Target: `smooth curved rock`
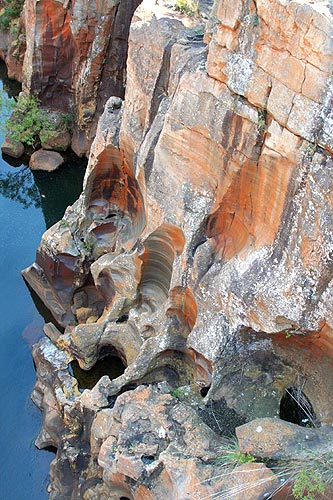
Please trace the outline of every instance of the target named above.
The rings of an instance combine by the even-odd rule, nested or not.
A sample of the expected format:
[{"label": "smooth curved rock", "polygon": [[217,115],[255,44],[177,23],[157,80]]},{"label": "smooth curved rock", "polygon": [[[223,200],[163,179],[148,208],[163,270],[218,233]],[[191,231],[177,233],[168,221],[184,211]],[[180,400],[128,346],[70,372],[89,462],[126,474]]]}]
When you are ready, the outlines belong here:
[{"label": "smooth curved rock", "polygon": [[333,431],[330,426],[323,427],[318,429],[306,428],[278,419],[265,418],[263,419],[256,419],[244,425],[237,428],[236,432],[240,448],[242,453],[250,453],[254,456],[264,458],[289,460],[298,458],[304,451],[310,455],[313,453],[319,453],[332,449],[332,439]]},{"label": "smooth curved rock", "polygon": [[64,162],[64,158],[58,153],[54,151],[48,151],[41,149],[32,154],[29,163],[29,167],[33,170],[42,170],[50,172],[55,170],[59,168]]},{"label": "smooth curved rock", "polygon": [[[33,267],[24,274],[66,330],[62,336],[48,327],[47,331],[56,346],[87,371],[105,354],[117,354],[128,368],[114,381],[103,375],[94,387],[68,403],[58,379],[53,377],[54,393],[61,396],[61,410],[68,404],[64,424],[75,433],[60,438],[59,453],[51,474],[54,499],[63,486],[81,498],[176,498],[186,494],[194,498],[193,484],[209,479],[215,464],[205,462],[220,451],[205,446],[206,429],[188,407],[210,412],[218,433],[226,432],[225,420],[234,411],[237,423],[259,417],[277,417],[285,390],[292,385],[303,388],[321,424],[332,424],[333,295],[332,290],[332,206],[333,166],[331,144],[331,72],[332,50],[328,43],[332,18],[327,6],[293,1],[255,2],[216,0],[205,36],[207,48],[191,24],[165,6],[144,2],[134,16],[130,32],[125,101],[110,98],[104,110],[91,151],[82,196],[65,214],[63,219],[44,235]],[[89,125],[95,112],[95,94],[84,94],[93,80],[89,79],[78,99],[81,124]],[[68,18],[52,42],[68,40],[69,53],[73,47]],[[254,466],[254,476],[267,478],[268,491],[275,477],[259,464]],[[215,495],[229,485],[210,483],[202,495]],[[193,422],[204,453],[199,453],[196,438],[187,433]],[[69,17],[65,4],[51,2],[47,8],[56,7]],[[184,405],[172,400],[170,390],[180,397],[187,393]],[[80,459],[83,464],[79,472],[67,465]],[[167,381],[172,389],[162,392],[158,383]],[[156,422],[164,428],[158,441],[156,434]],[[96,425],[91,438],[90,426],[97,412]],[[289,29],[285,35],[281,22],[282,16]],[[101,70],[96,60],[92,78]],[[148,384],[121,395],[122,390]],[[260,499],[265,493],[264,488],[253,495]],[[134,440],[132,447],[122,429]],[[292,438],[287,445],[296,450]],[[148,439],[139,443],[138,434]],[[311,84],[318,76],[318,88]],[[175,468],[182,472],[180,481]]]}]

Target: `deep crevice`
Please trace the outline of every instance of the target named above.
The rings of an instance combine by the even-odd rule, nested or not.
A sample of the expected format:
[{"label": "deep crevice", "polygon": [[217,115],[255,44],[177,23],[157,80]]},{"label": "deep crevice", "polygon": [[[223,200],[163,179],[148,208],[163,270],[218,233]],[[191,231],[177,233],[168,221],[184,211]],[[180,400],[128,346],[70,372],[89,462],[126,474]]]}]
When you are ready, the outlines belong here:
[{"label": "deep crevice", "polygon": [[94,366],[89,370],[83,370],[79,365],[77,361],[75,360],[70,363],[70,372],[73,377],[75,377],[78,383],[78,387],[81,392],[85,389],[92,389],[101,378],[106,375],[112,380],[118,377],[124,373],[126,367],[120,358],[114,355],[106,355],[96,362]]},{"label": "deep crevice", "polygon": [[303,427],[318,427],[319,425],[313,406],[308,398],[300,388],[292,386],[286,389],[280,403],[280,418],[285,421],[293,423]]}]

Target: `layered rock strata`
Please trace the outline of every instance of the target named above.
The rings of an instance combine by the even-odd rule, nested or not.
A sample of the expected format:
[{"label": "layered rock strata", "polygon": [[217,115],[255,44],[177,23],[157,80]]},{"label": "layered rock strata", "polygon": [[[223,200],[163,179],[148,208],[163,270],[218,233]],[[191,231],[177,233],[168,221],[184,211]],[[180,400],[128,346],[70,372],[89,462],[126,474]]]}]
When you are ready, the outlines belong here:
[{"label": "layered rock strata", "polygon": [[[207,24],[204,44],[201,22],[174,13],[163,4],[153,6],[146,0],[136,11],[130,28],[125,99],[115,92],[105,106],[90,153],[83,194],[59,223],[44,234],[35,262],[23,275],[65,329],[63,334],[52,326],[46,328],[52,347],[87,370],[109,352],[120,357],[127,367],[124,374],[112,381],[106,376],[90,391],[73,395],[73,406],[80,409],[74,465],[83,460],[73,482],[81,487],[71,498],[194,498],[189,486],[170,478],[170,455],[164,451],[166,442],[179,446],[175,437],[161,431],[151,448],[127,442],[125,457],[121,456],[125,445],[121,437],[132,417],[126,413],[132,403],[146,414],[150,411],[142,402],[145,397],[161,410],[144,425],[170,427],[167,415],[170,396],[150,386],[167,380],[170,387],[189,387],[185,413],[200,406],[214,405],[215,431],[225,435],[226,421],[221,409],[225,403],[241,418],[278,417],[284,390],[296,387],[308,396],[316,416],[315,425],[332,424],[331,392],[333,307],[332,296],[332,111],[332,47],[330,43],[332,17],[327,4],[276,0],[255,2],[216,0]],[[53,498],[67,498],[61,488],[61,461],[70,462],[70,453],[56,435],[53,445],[59,448],[51,486]],[[192,470],[198,484],[215,475],[214,467],[198,467],[196,451],[187,451],[192,463],[177,462],[178,471]],[[130,385],[150,384],[119,396]],[[198,496],[216,494],[215,485]],[[153,466],[158,448],[160,465]],[[46,392],[56,393],[51,382]],[[64,419],[66,429],[75,424]],[[151,465],[141,459],[148,455]],[[150,475],[157,480],[153,488]]]}]

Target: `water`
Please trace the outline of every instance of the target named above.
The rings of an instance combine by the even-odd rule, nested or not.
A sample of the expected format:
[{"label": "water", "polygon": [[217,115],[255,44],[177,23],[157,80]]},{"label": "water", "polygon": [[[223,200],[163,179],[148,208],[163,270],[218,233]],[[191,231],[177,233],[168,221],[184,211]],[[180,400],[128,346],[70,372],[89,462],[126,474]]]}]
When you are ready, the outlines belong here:
[{"label": "water", "polygon": [[[39,311],[44,311],[41,307],[37,309],[29,291],[20,275],[20,271],[34,261],[36,249],[45,230],[61,217],[67,205],[71,203],[77,198],[81,191],[84,166],[73,157],[68,159],[67,164],[58,171],[52,173],[40,172],[32,173],[25,164],[14,168],[0,156],[0,343],[0,360],[1,364],[0,377],[1,398],[0,407],[0,500],[44,500],[48,498],[46,490],[50,463],[54,456],[51,452],[37,450],[34,446],[34,441],[40,429],[41,423],[41,414],[29,398],[35,382],[35,373],[31,353],[31,346],[43,335],[42,328],[45,321]],[[0,84],[0,93],[9,98],[2,88],[8,89],[9,82],[4,79],[4,64],[0,68],[0,76],[5,85]],[[1,110],[1,123],[5,120],[6,111]],[[0,131],[0,143],[2,143],[4,133]]]},{"label": "water", "polygon": [[125,367],[121,360],[116,356],[109,355],[97,361],[95,365],[88,371],[81,369],[77,361],[72,361],[70,365],[70,371],[73,376],[77,379],[78,383],[78,387],[81,392],[85,389],[92,389],[102,376],[108,375],[111,380],[116,378],[124,373]]}]

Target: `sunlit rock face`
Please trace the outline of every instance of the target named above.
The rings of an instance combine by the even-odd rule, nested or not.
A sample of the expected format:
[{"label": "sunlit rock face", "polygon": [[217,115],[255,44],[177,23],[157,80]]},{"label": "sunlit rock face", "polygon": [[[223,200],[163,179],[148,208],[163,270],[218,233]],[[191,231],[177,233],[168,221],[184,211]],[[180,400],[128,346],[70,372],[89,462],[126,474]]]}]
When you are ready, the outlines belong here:
[{"label": "sunlit rock face", "polygon": [[[136,11],[130,28],[125,101],[116,93],[107,102],[92,146],[81,198],[67,210],[64,218],[43,236],[34,265],[23,274],[65,330],[63,334],[49,326],[45,332],[60,351],[87,371],[108,353],[119,357],[127,370],[113,381],[105,375],[93,388],[72,400],[88,415],[103,414],[105,429],[85,443],[84,453],[93,453],[94,463],[82,466],[88,476],[99,478],[87,498],[162,498],[181,497],[181,486],[170,478],[155,488],[138,489],[139,478],[147,471],[134,445],[133,456],[118,457],[117,446],[123,447],[118,426],[128,426],[117,417],[113,435],[109,430],[115,416],[111,406],[128,398],[119,393],[139,385],[166,382],[172,387],[186,387],[189,406],[215,405],[218,434],[225,434],[226,418],[222,412],[224,405],[236,413],[238,421],[261,417],[279,417],[281,399],[288,387],[300,387],[313,406],[319,425],[333,424],[331,404],[333,307],[332,296],[332,190],[333,178],[331,108],[332,47],[327,42],[332,17],[327,5],[292,1],[251,2],[216,0],[203,39],[200,21],[176,14],[163,3],[154,5],[145,0]],[[142,409],[141,389],[136,391],[136,404]],[[52,475],[52,486],[59,489],[58,474]],[[161,447],[161,469],[168,470]],[[108,497],[104,486],[115,489]],[[165,393],[161,398],[168,405]]]},{"label": "sunlit rock face", "polygon": [[68,113],[74,113],[75,126],[72,147],[80,155],[88,152],[96,130],[96,119],[102,110],[107,99],[112,95],[123,97],[126,74],[127,39],[132,14],[141,0],[107,0],[100,2],[75,0],[71,2],[55,0],[42,1],[26,0],[24,10],[24,15],[27,43],[23,69],[23,85],[26,90],[38,94],[43,105]]}]

